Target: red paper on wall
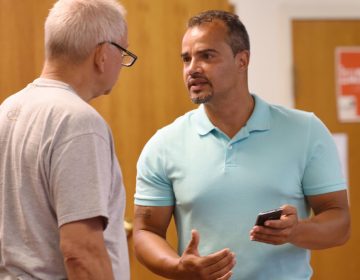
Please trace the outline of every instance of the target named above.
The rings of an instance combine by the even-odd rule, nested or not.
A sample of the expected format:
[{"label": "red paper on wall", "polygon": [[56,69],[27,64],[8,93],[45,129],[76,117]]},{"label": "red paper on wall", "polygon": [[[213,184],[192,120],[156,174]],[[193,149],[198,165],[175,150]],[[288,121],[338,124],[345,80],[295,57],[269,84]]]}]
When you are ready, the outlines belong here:
[{"label": "red paper on wall", "polygon": [[338,117],[341,122],[360,122],[360,46],[358,47],[337,47],[335,52],[336,72],[336,76]]}]

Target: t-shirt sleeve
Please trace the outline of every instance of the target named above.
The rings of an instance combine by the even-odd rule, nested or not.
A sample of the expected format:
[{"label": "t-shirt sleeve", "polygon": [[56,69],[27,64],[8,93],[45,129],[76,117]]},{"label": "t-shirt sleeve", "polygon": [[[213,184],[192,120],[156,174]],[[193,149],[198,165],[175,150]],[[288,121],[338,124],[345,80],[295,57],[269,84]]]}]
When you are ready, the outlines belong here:
[{"label": "t-shirt sleeve", "polygon": [[111,188],[111,153],[109,143],[107,139],[95,133],[90,133],[77,136],[58,146],[53,152],[51,162],[50,191],[53,202],[53,206],[57,216],[58,222],[58,226],[71,222],[100,216],[105,218],[105,224],[106,226],[108,215],[108,200]]},{"label": "t-shirt sleeve", "polygon": [[302,182],[305,195],[315,195],[347,189],[345,180],[342,172],[339,158],[336,145],[331,134],[324,124],[314,115],[312,115],[309,132],[309,145],[307,161],[305,170]]},{"label": "t-shirt sleeve", "polygon": [[158,132],[149,141],[145,146],[139,158],[137,165],[136,191],[135,196],[135,204],[145,206],[167,206],[174,205],[175,201],[171,182],[166,173],[166,147]]}]

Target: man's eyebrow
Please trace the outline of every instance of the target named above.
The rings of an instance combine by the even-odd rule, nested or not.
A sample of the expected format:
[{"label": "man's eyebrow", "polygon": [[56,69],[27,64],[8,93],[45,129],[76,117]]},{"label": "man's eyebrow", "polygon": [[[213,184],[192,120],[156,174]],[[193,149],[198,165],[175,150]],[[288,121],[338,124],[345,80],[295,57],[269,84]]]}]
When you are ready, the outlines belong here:
[{"label": "man's eyebrow", "polygon": [[[219,52],[215,49],[202,49],[204,50],[200,50],[195,53],[196,54],[201,54],[210,52],[214,53],[218,53]],[[189,56],[189,53],[187,52],[183,52],[185,53],[181,53],[181,57],[183,58]]]},{"label": "man's eyebrow", "polygon": [[211,52],[217,53],[219,52],[215,49],[203,49],[205,50],[200,50],[196,52],[200,54],[204,53]]},{"label": "man's eyebrow", "polygon": [[183,53],[181,53],[180,57],[181,55],[181,59],[182,58],[190,56],[189,55],[189,53],[187,52]]}]

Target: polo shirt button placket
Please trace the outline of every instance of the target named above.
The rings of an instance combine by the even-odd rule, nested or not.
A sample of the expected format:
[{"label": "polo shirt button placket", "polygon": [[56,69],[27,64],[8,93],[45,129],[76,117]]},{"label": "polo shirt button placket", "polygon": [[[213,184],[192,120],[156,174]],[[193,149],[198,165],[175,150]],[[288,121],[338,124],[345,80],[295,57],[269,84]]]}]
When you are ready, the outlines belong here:
[{"label": "polo shirt button placket", "polygon": [[233,144],[235,143],[228,143],[226,147],[226,166],[230,166],[233,165],[233,159],[234,161],[233,152],[234,152],[233,149]]}]

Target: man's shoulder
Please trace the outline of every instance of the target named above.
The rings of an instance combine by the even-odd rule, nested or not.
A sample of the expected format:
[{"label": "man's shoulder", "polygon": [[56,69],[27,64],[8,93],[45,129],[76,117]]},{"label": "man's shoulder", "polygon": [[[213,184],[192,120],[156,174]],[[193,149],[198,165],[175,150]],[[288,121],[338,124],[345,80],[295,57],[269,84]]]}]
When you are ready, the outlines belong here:
[{"label": "man's shoulder", "polygon": [[285,130],[289,132],[293,132],[293,135],[298,135],[298,132],[302,132],[305,135],[311,134],[318,135],[322,134],[328,136],[329,132],[327,127],[325,123],[313,112],[297,109],[276,105],[270,105],[270,109],[272,122],[272,127],[282,130]]},{"label": "man's shoulder", "polygon": [[60,125],[73,130],[83,133],[95,131],[99,131],[101,134],[105,133],[108,127],[105,121],[102,117],[93,107],[76,96],[58,96],[51,100],[47,101],[47,109],[45,109],[45,113],[48,114],[48,118],[52,120]]},{"label": "man's shoulder", "polygon": [[56,132],[57,135],[67,135],[70,133],[81,134],[95,132],[102,134],[107,133],[108,127],[105,121],[97,111],[93,107],[83,100],[75,93],[63,88],[49,87],[37,87],[30,83],[26,88],[8,98],[8,105],[19,109],[24,118],[29,118],[34,120],[34,125],[37,124],[42,128],[46,122],[46,129],[49,133]]},{"label": "man's shoulder", "polygon": [[252,94],[255,100],[255,112],[259,112],[262,117],[278,118],[287,120],[292,118],[297,119],[305,119],[312,118],[314,114],[310,112],[304,110],[300,110],[295,108],[291,108],[286,106],[273,103],[267,101],[263,99],[259,96],[254,94]]},{"label": "man's shoulder", "polygon": [[281,105],[271,104],[269,104],[269,107],[272,113],[281,115],[288,116],[296,118],[302,118],[304,119],[313,117],[313,112],[302,110],[296,108],[292,108]]},{"label": "man's shoulder", "polygon": [[308,126],[313,120],[317,121],[318,119],[313,112],[298,109],[294,108],[291,108],[280,105],[269,105],[271,116],[273,121],[280,122],[285,124],[294,125],[299,125],[304,124],[302,125]]}]

